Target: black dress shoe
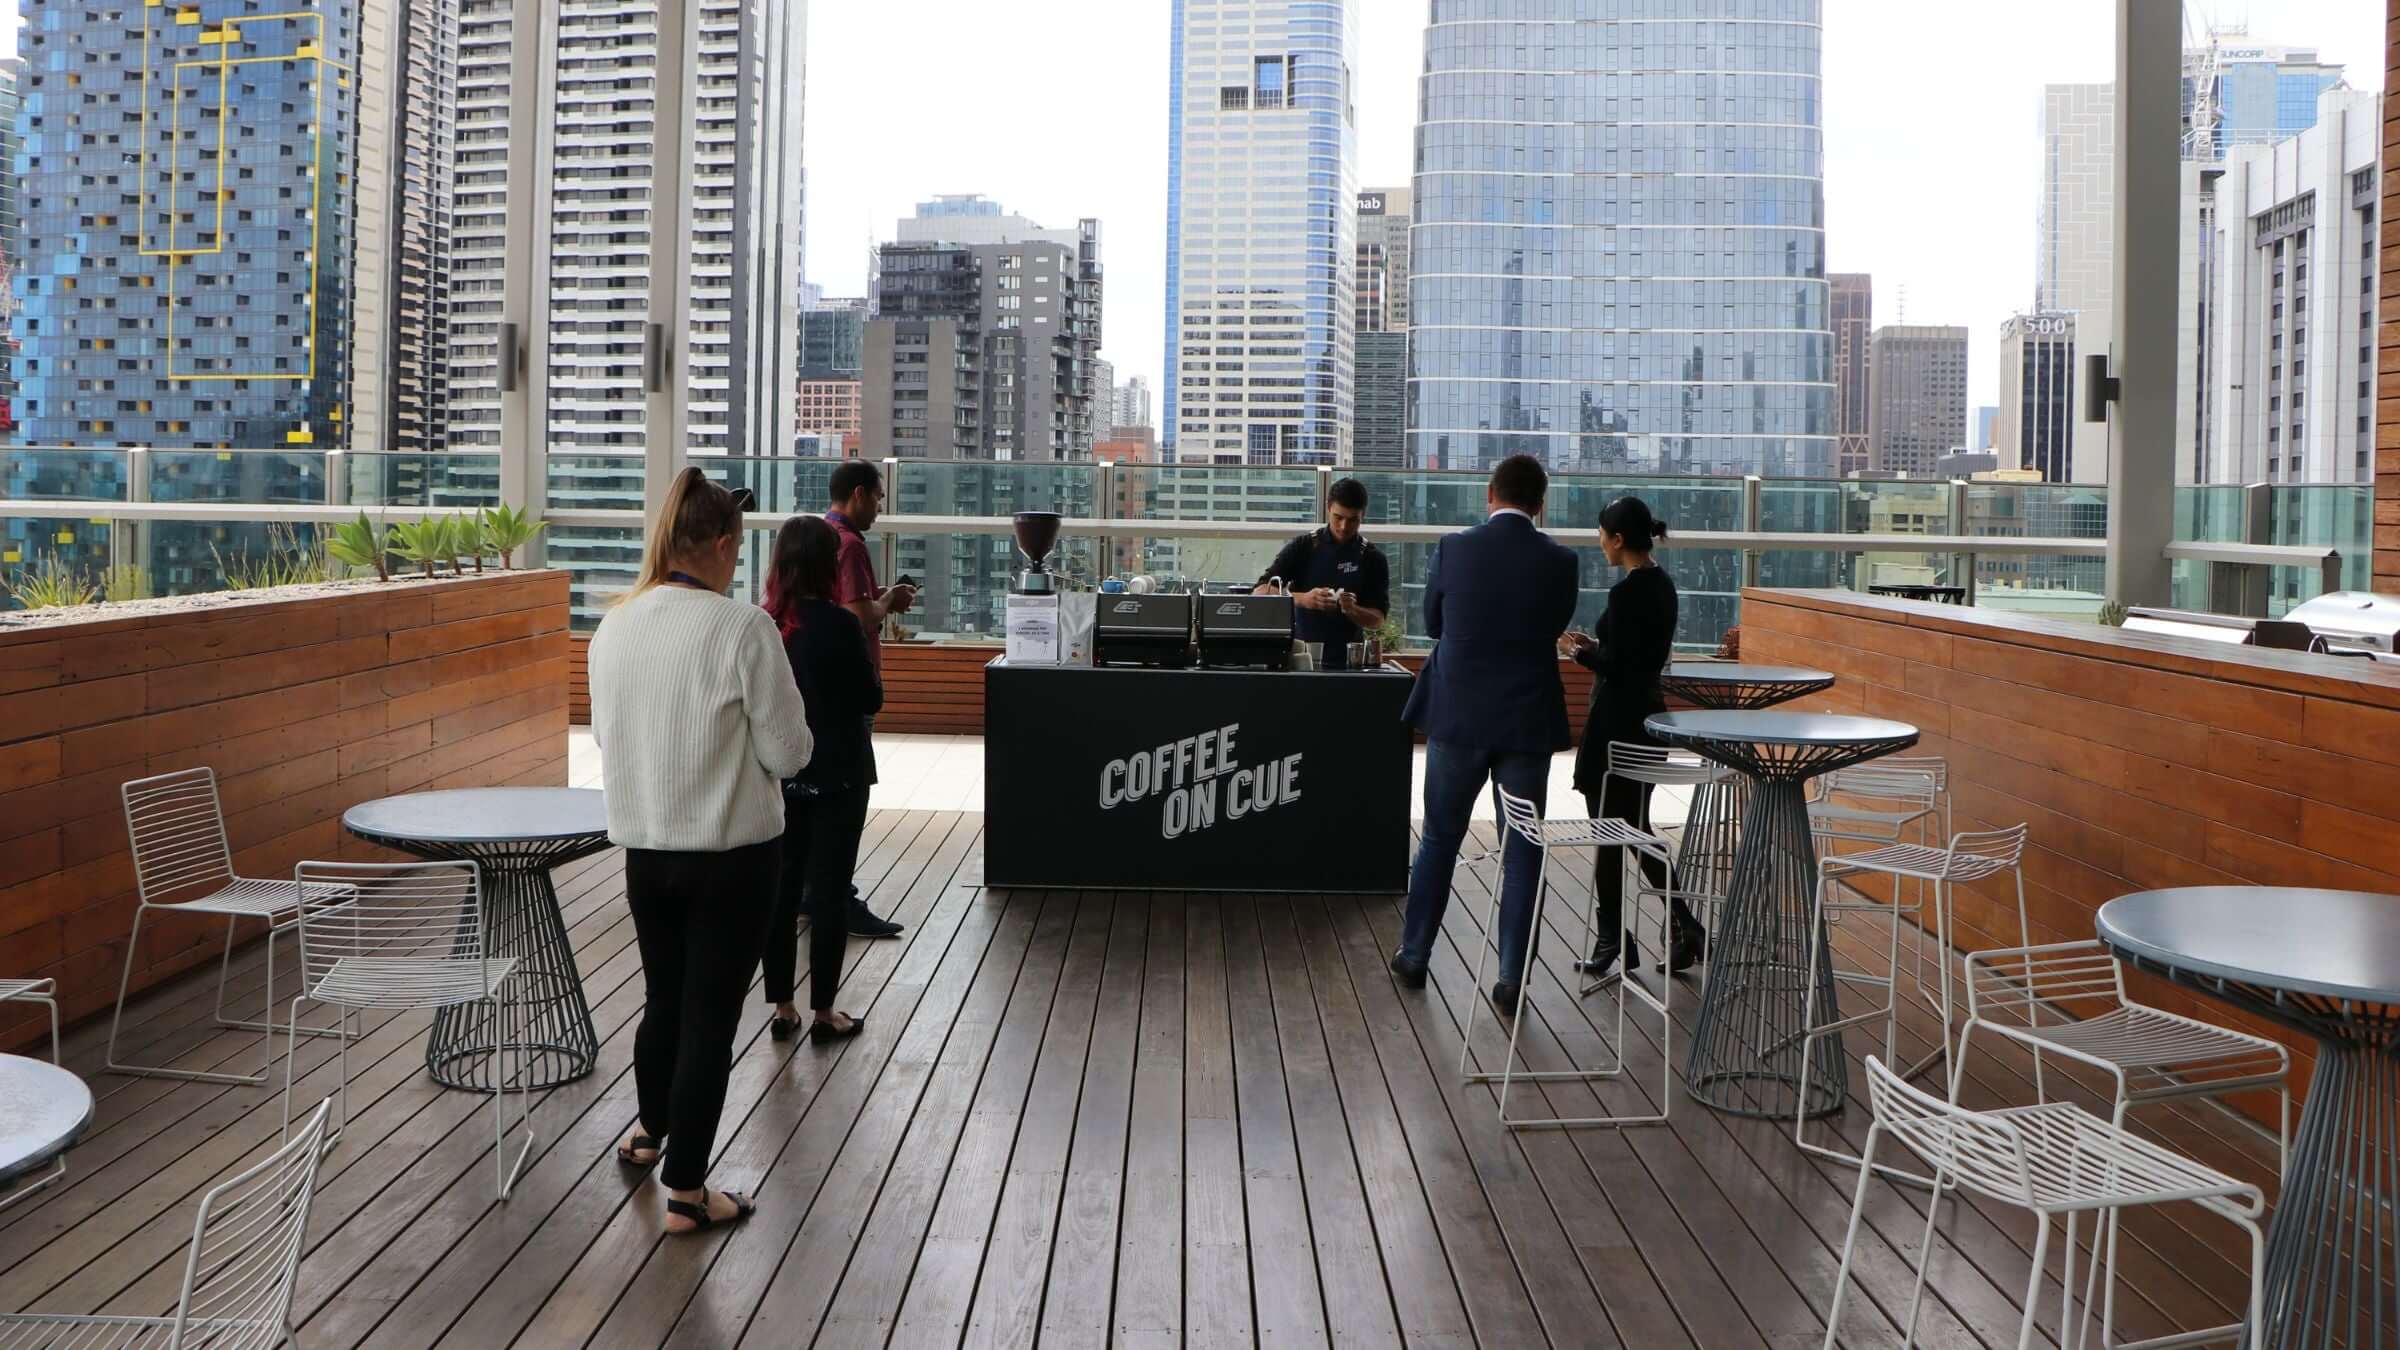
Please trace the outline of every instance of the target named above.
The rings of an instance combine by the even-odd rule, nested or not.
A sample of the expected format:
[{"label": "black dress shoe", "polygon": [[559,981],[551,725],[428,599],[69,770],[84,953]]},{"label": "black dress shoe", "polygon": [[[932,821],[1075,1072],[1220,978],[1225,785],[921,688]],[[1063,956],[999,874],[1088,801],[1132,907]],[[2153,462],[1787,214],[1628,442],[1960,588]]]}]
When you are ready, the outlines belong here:
[{"label": "black dress shoe", "polygon": [[1521,987],[1517,983],[1502,982],[1493,984],[1490,993],[1492,1003],[1501,1016],[1512,1018],[1517,1014]]},{"label": "black dress shoe", "polygon": [[850,936],[866,939],[896,938],[905,931],[904,925],[878,917],[861,900],[853,898],[848,910],[847,929]]},{"label": "black dress shoe", "polygon": [[1579,972],[1592,975],[1605,975],[1615,968],[1622,955],[1628,965],[1639,964],[1641,958],[1638,945],[1629,933],[1623,935],[1619,942],[1611,942],[1605,939],[1597,939],[1588,959],[1574,963]]},{"label": "black dress shoe", "polygon": [[1670,973],[1679,973],[1696,965],[1706,957],[1706,932],[1697,922],[1674,924],[1667,961],[1659,968]]},{"label": "black dress shoe", "polygon": [[1427,966],[1425,962],[1414,960],[1401,953],[1395,953],[1389,964],[1390,971],[1404,987],[1411,989],[1423,989],[1427,980]]}]

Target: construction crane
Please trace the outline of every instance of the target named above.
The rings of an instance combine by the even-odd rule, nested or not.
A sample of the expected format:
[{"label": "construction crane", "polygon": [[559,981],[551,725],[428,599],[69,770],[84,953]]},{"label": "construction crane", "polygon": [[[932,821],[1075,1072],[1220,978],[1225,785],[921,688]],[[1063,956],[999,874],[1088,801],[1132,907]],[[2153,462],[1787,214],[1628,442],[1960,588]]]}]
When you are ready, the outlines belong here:
[{"label": "construction crane", "polygon": [[2222,157],[2220,133],[2222,110],[2219,94],[2223,65],[2223,38],[2247,36],[2245,27],[2222,27],[2197,17],[2194,6],[2186,6],[2183,13],[2185,32],[2184,76],[2188,93],[2182,152],[2186,161],[2213,162]]}]

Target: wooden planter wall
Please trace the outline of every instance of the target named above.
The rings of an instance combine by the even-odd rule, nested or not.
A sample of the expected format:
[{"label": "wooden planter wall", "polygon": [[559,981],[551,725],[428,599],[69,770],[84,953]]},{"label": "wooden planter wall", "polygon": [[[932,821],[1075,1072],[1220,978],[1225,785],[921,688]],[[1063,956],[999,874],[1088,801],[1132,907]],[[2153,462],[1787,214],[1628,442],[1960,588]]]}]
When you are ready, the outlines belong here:
[{"label": "wooden planter wall", "polygon": [[[378,855],[342,832],[339,816],[351,805],[394,793],[443,787],[566,783],[568,577],[562,572],[518,572],[435,582],[356,587],[337,595],[282,601],[254,600],[127,617],[0,632],[0,976],[57,978],[67,1018],[105,1010],[113,999],[136,904],[119,787],[126,780],[207,764],[217,772],[238,874],[287,880],[299,859]],[[171,918],[146,924],[132,978],[137,990],[216,957],[222,922]],[[24,1005],[0,1005],[0,1046],[23,1045],[40,1025]]]}]

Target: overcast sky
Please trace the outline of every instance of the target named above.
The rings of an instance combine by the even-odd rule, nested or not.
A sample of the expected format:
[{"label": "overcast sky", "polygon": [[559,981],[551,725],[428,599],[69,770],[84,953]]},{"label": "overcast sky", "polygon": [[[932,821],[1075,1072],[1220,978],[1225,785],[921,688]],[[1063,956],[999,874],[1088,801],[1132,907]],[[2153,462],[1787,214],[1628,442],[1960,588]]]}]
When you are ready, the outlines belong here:
[{"label": "overcast sky", "polygon": [[[836,296],[863,293],[869,252],[919,200],[941,193],[981,192],[1053,228],[1092,215],[1102,220],[1107,286],[1104,351],[1123,377],[1144,372],[1158,385],[1162,346],[1168,0],[923,0],[910,6],[819,0],[812,4],[807,146],[810,277]],[[1874,274],[1877,323],[1909,322],[1963,324],[1973,333],[1974,402],[1995,402],[1997,328],[2031,299],[2039,98],[2043,83],[2111,78],[2114,6],[2102,0],[2014,0],[2000,7],[1941,0],[1827,0],[1824,38],[1829,258],[1833,270]],[[1358,86],[1361,187],[1407,183],[1425,0],[1352,0],[1365,23]],[[2359,88],[2381,88],[2383,5],[2377,0],[2209,0],[2194,11],[2266,42],[2315,47]]]}]

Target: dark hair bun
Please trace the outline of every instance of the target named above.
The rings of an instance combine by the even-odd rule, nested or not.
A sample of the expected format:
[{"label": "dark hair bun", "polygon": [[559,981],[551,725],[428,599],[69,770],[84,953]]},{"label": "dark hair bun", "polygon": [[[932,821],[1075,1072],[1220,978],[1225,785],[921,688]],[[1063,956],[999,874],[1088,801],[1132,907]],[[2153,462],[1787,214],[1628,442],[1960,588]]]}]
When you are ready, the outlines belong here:
[{"label": "dark hair bun", "polygon": [[1603,531],[1639,545],[1646,546],[1667,537],[1669,527],[1653,514],[1647,503],[1638,497],[1626,496],[1611,501],[1600,514],[1598,525]]}]

